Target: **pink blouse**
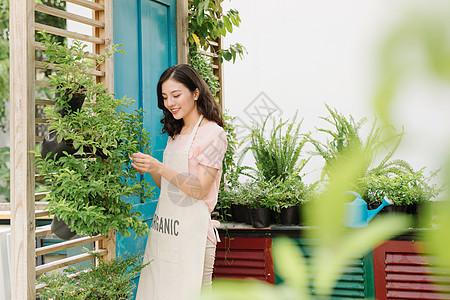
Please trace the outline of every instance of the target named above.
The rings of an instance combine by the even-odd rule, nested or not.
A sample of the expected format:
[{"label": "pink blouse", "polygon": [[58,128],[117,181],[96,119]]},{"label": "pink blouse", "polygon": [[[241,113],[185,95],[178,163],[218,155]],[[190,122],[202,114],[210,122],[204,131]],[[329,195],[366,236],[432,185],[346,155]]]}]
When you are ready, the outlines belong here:
[{"label": "pink blouse", "polygon": [[[189,152],[189,160],[188,162],[189,176],[195,178],[197,177],[200,164],[219,170],[215,176],[213,185],[203,200],[211,212],[212,212],[217,203],[218,192],[219,188],[222,171],[222,163],[227,147],[227,141],[224,129],[214,122],[208,122],[198,128]],[[167,144],[166,149],[170,151],[182,151],[186,143],[189,138],[190,134],[183,135],[179,134],[172,138],[169,137]],[[212,242],[216,243],[216,239],[212,223],[210,221],[208,233],[208,237]]]}]

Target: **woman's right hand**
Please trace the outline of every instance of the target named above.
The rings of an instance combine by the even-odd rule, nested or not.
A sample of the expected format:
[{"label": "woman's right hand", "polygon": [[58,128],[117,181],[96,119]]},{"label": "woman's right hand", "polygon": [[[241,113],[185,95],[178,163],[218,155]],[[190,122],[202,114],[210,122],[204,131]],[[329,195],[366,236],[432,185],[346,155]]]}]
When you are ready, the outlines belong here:
[{"label": "woman's right hand", "polygon": [[154,174],[159,174],[159,172],[162,166],[162,163],[158,161],[158,160],[151,156],[140,152],[139,152],[132,154],[132,162],[131,166],[138,172],[142,175],[148,172],[153,175]]}]

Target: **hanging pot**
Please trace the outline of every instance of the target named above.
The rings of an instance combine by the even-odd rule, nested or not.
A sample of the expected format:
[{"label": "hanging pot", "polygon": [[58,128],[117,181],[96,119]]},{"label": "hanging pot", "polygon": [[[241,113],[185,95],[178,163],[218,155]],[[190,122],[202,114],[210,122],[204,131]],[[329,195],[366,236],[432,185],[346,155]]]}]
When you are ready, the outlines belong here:
[{"label": "hanging pot", "polygon": [[69,225],[64,222],[65,221],[58,219],[55,215],[54,217],[51,224],[51,229],[54,234],[60,238],[64,240],[69,240],[75,236],[77,232],[70,230]]},{"label": "hanging pot", "polygon": [[290,206],[285,208],[281,208],[280,217],[282,226],[283,225],[299,225],[300,218],[299,215],[299,207],[300,206],[296,205],[294,206]]},{"label": "hanging pot", "polygon": [[[53,159],[57,160],[61,157],[64,156],[64,151],[71,155],[77,152],[77,149],[73,148],[70,144],[63,140],[60,142],[56,141],[58,136],[56,131],[51,131],[44,139],[40,151],[42,158],[46,158],[48,153],[52,153],[49,157],[49,159]],[[54,157],[55,155],[56,153],[56,157]]]},{"label": "hanging pot", "polygon": [[[72,94],[72,97],[67,103],[69,107],[58,110],[58,112],[61,116],[62,117],[66,116],[68,113],[75,112],[80,110],[83,104],[86,97],[86,95],[81,93],[74,93],[76,94]],[[69,92],[65,92],[65,98],[68,98]],[[60,97],[60,93],[56,93],[55,96],[59,98]]]},{"label": "hanging pot", "polygon": [[251,208],[249,209],[251,218],[252,226],[255,228],[262,228],[269,227],[271,219],[271,210],[268,208]]}]

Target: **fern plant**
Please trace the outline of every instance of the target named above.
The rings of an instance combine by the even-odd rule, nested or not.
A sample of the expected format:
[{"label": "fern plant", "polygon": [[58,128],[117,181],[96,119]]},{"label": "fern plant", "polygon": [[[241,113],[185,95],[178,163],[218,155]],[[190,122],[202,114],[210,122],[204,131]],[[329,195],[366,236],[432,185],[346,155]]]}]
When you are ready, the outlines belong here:
[{"label": "fern plant", "polygon": [[272,114],[268,115],[263,123],[262,128],[255,125],[251,128],[251,133],[248,137],[250,140],[250,145],[245,148],[241,157],[243,157],[248,151],[252,152],[255,159],[257,177],[260,177],[264,180],[269,182],[277,179],[282,180],[286,179],[288,175],[293,173],[295,170],[300,171],[310,159],[302,160],[300,158],[302,149],[306,142],[308,135],[299,133],[303,120],[297,123],[297,112],[292,120],[283,121],[280,117],[278,121],[272,117],[273,126],[268,136],[265,135],[267,124]]},{"label": "fern plant", "polygon": [[[322,156],[326,162],[322,172],[322,179],[329,178],[330,174],[336,173],[333,169],[337,161],[342,159],[345,152],[348,158],[353,156],[348,153],[355,155],[364,154],[365,158],[365,165],[362,172],[359,176],[361,178],[371,175],[388,174],[400,174],[406,172],[413,172],[411,167],[405,160],[391,160],[401,141],[404,131],[389,138],[384,139],[383,136],[387,127],[378,125],[376,119],[372,124],[371,129],[367,137],[363,138],[360,131],[367,122],[367,118],[356,121],[351,115],[347,118],[336,110],[325,105],[330,115],[329,117],[320,117],[325,121],[331,125],[332,129],[318,128],[317,131],[327,134],[329,138],[324,143],[317,139],[311,138],[308,139],[316,149],[310,154]],[[387,152],[377,165],[373,165],[376,158],[382,150]],[[387,145],[393,140],[393,145],[390,150]]]}]

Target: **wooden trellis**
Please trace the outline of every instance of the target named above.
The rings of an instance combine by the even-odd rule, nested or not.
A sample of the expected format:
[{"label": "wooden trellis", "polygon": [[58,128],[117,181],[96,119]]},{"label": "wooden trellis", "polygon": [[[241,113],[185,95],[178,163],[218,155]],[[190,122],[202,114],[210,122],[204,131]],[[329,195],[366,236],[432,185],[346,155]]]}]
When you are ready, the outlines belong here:
[{"label": "wooden trellis", "polygon": [[[11,80],[10,87],[10,120],[11,152],[10,158],[11,180],[11,299],[35,299],[36,289],[36,276],[49,271],[90,259],[92,255],[82,254],[42,265],[36,266],[36,257],[49,253],[88,243],[96,243],[95,252],[109,259],[115,257],[115,232],[111,231],[109,236],[84,237],[36,249],[36,238],[52,234],[50,226],[35,228],[36,218],[48,216],[48,212],[36,209],[36,202],[44,198],[46,193],[35,193],[35,183],[41,179],[35,173],[34,153],[30,152],[36,150],[36,144],[43,141],[45,135],[36,135],[36,126],[47,123],[45,118],[35,118],[36,105],[55,105],[51,99],[36,99],[36,87],[50,87],[46,81],[36,79],[36,69],[43,69],[43,63],[35,59],[36,50],[45,50],[42,45],[35,40],[35,32],[43,30],[51,34],[78,39],[91,44],[94,53],[101,54],[112,44],[113,30],[113,18],[112,9],[114,0],[64,0],[91,10],[93,15],[89,18],[36,3],[32,0],[10,0],[10,76]],[[177,35],[178,63],[187,63],[188,52],[187,35],[187,0],[177,0]],[[93,27],[92,34],[88,35],[37,23],[34,17],[36,11]],[[92,74],[99,82],[103,82],[110,91],[114,91],[113,62],[110,58]],[[209,53],[215,60],[213,67],[222,85],[222,68],[216,57]],[[213,43],[213,47],[220,47],[220,41]],[[219,98],[222,102],[222,91]]]}]

